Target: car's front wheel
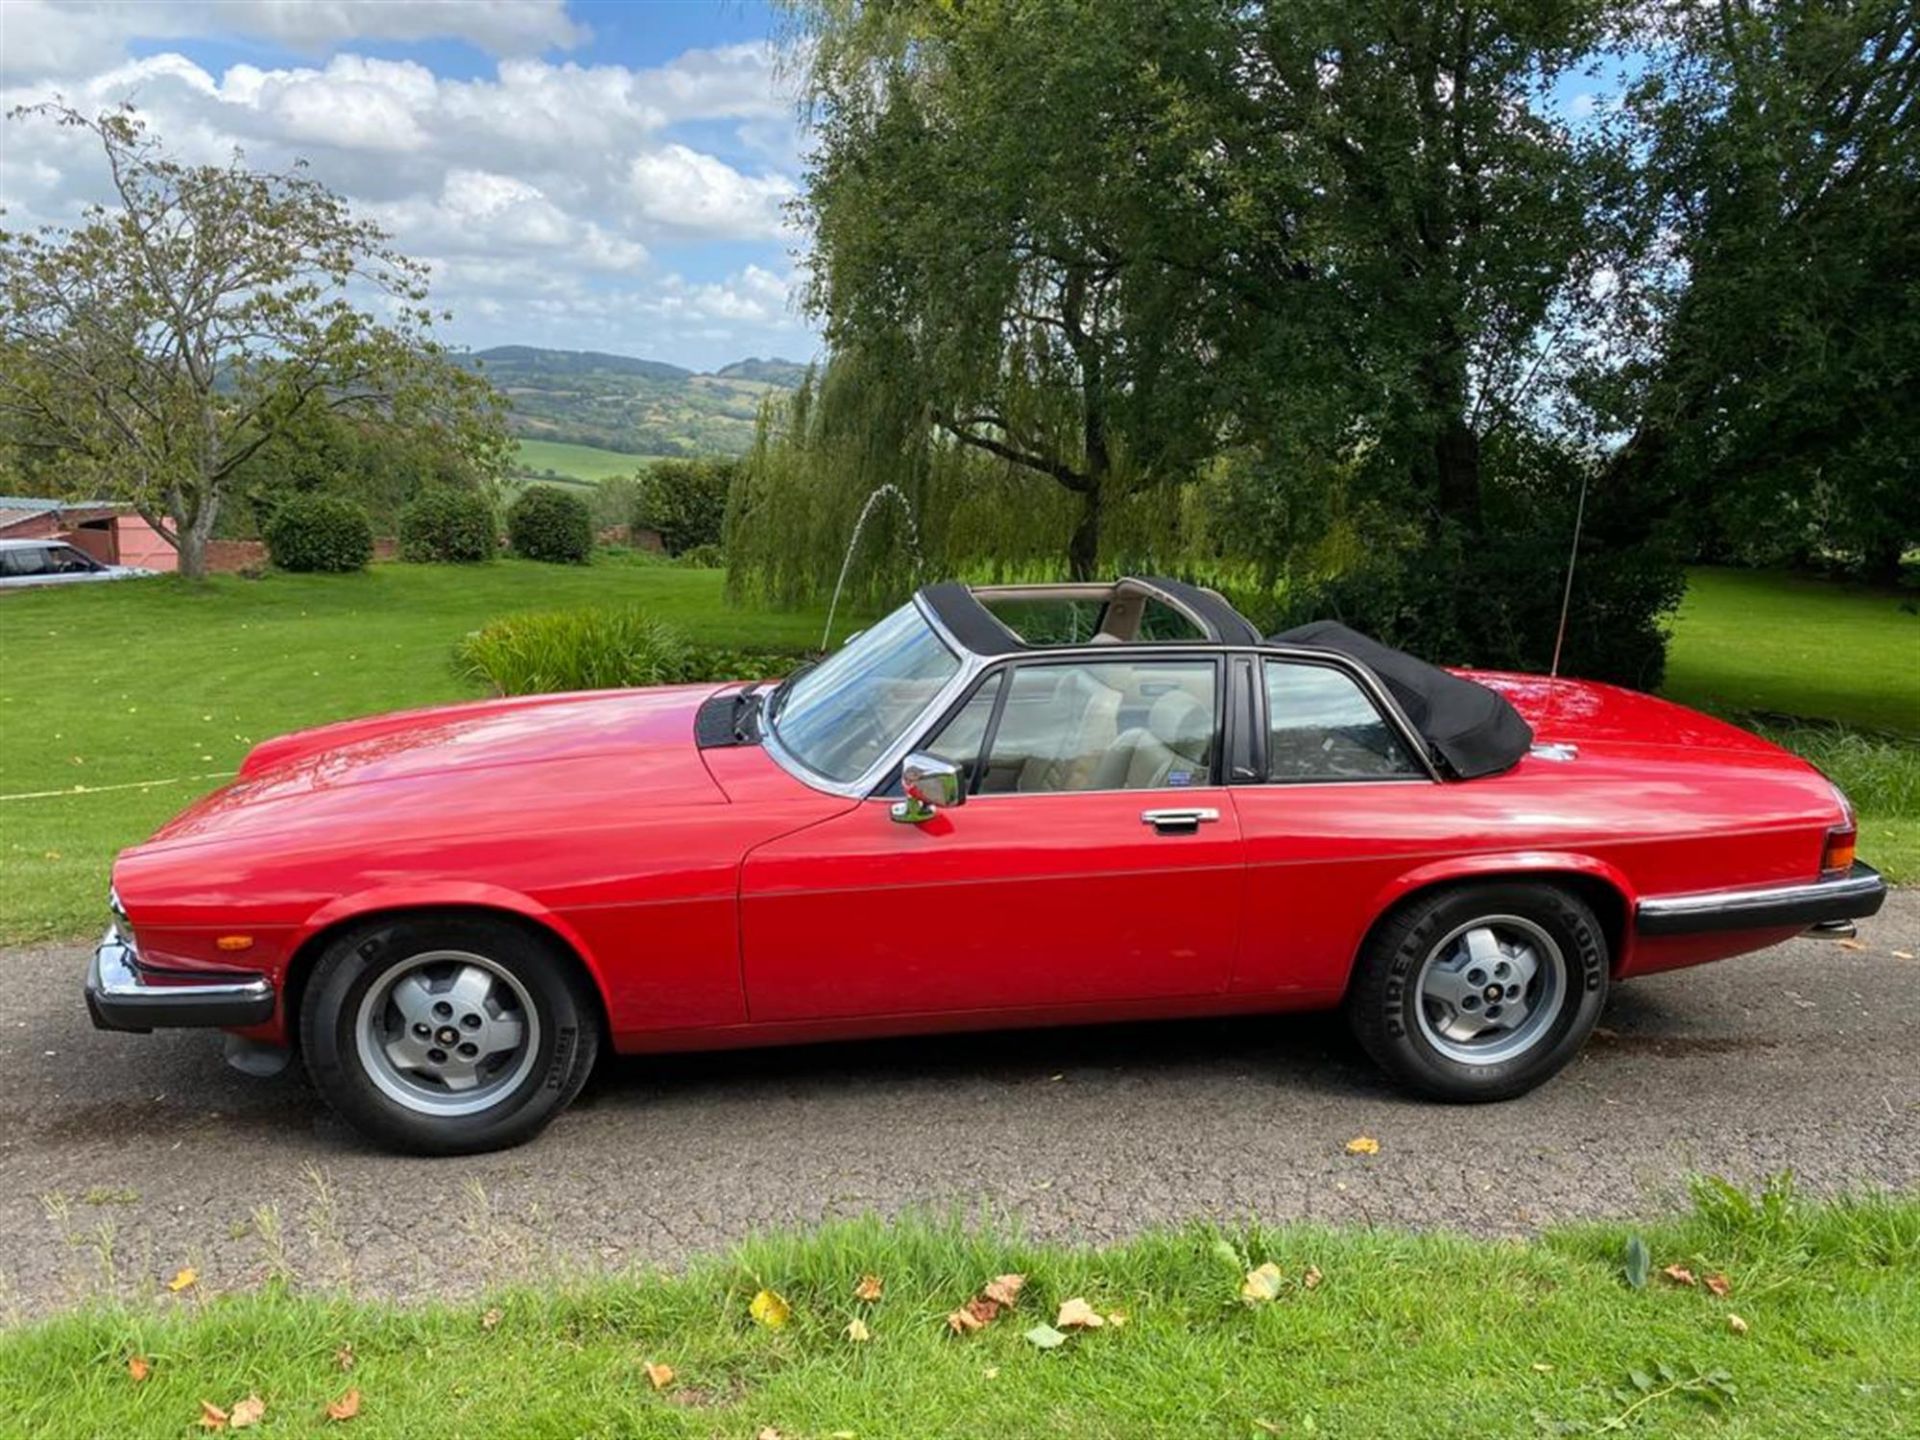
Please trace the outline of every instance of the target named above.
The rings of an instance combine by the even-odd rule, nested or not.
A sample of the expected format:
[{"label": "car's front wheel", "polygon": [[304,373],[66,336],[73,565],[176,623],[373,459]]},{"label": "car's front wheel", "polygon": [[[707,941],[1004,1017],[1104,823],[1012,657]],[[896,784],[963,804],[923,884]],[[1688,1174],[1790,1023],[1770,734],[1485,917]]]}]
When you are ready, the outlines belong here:
[{"label": "car's front wheel", "polygon": [[479,916],[400,917],[340,936],[322,954],[306,988],[300,1016],[301,1046],[312,1082],[336,1111],[370,1139],[393,1149],[420,1154],[464,1154],[504,1148],[531,1138],[575,1097],[591,1069],[598,1047],[598,1020],[592,992],[557,945],[513,923]]},{"label": "car's front wheel", "polygon": [[1555,1074],[1576,1055],[1594,1028],[1607,998],[1610,962],[1605,933],[1591,909],[1571,891],[1550,883],[1504,882],[1469,885],[1415,898],[1380,922],[1363,949],[1348,1000],[1349,1019],[1364,1048],[1388,1072],[1420,1093],[1451,1101],[1500,1101],[1525,1093]]}]

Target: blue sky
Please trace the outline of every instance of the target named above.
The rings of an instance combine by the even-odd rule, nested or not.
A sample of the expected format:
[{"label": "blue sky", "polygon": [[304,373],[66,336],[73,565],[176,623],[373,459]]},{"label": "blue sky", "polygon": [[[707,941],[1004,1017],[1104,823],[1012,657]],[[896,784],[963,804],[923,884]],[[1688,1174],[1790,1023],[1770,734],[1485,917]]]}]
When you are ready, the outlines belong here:
[{"label": "blue sky", "polygon": [[[781,22],[767,6],[742,0],[661,0],[624,4],[529,0],[144,0],[9,0],[0,6],[0,102],[9,107],[60,93],[85,110],[132,100],[182,158],[219,160],[239,145],[253,163],[276,168],[297,158],[391,231],[401,248],[434,264],[436,297],[455,311],[445,338],[477,348],[507,342],[604,349],[710,368],[752,354],[808,358],[818,341],[791,304],[798,241],[784,210],[798,188],[803,139],[770,43]],[[11,224],[64,221],[103,192],[100,161],[77,136],[37,121],[0,126],[0,198]]]}]

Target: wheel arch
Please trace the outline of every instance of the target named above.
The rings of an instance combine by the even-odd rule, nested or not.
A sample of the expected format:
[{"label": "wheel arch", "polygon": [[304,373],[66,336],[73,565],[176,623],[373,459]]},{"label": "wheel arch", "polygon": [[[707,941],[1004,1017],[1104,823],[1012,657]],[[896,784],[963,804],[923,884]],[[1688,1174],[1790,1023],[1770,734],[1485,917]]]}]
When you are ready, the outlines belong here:
[{"label": "wheel arch", "polygon": [[557,947],[592,992],[604,1042],[610,1025],[608,994],[603,973],[579,933],[561,917],[526,896],[494,886],[464,885],[428,891],[413,889],[363,892],[331,901],[310,917],[295,936],[279,986],[281,1022],[288,1037],[298,1034],[298,1017],[307,984],[322,952],[344,932],[408,916],[437,915],[480,917],[503,921]]},{"label": "wheel arch", "polygon": [[1347,985],[1349,991],[1359,970],[1359,959],[1382,925],[1402,907],[1440,891],[1472,884],[1517,881],[1557,883],[1573,891],[1595,912],[1608,946],[1610,975],[1617,977],[1622,971],[1632,939],[1631,919],[1637,894],[1628,878],[1614,866],[1590,856],[1573,853],[1529,852],[1522,854],[1472,856],[1424,866],[1403,875],[1382,890],[1370,908],[1368,920],[1351,956]]}]

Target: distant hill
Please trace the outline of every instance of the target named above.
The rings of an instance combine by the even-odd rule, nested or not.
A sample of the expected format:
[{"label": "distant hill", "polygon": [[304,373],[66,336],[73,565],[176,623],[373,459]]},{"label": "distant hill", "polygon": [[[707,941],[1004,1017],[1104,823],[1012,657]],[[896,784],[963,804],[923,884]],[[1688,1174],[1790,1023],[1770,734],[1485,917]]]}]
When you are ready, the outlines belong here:
[{"label": "distant hill", "polygon": [[752,358],[707,375],[663,362],[613,354],[511,345],[476,352],[462,358],[509,398],[509,427],[522,438],[594,447],[632,455],[664,456],[744,453],[750,446],[759,409],[765,395],[797,386],[807,367],[787,360]]},{"label": "distant hill", "polygon": [[775,358],[762,359],[754,357],[727,365],[714,373],[721,378],[759,381],[785,388],[797,388],[804,378],[809,367],[804,363]]}]

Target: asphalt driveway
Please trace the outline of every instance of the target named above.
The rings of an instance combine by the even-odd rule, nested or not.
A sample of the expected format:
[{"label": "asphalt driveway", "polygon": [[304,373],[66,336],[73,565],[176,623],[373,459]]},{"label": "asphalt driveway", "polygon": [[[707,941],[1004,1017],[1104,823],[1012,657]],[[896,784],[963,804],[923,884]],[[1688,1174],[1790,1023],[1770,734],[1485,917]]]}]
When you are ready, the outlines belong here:
[{"label": "asphalt driveway", "polygon": [[[216,1038],[186,1032],[115,1036],[90,1029],[79,996],[85,946],[0,951],[0,1314],[28,1314],[104,1288],[149,1289],[191,1263],[207,1288],[251,1283],[275,1268],[375,1295],[458,1291],[545,1267],[670,1262],[764,1228],[915,1207],[1012,1217],[1032,1235],[1094,1240],[1195,1217],[1409,1224],[1514,1234],[1563,1218],[1640,1213],[1676,1200],[1695,1171],[1750,1180],[1791,1166],[1808,1188],[1920,1185],[1920,959],[1920,911],[1920,892],[1904,891],[1863,928],[1857,948],[1802,938],[1765,954],[1621,987],[1589,1051],[1544,1092],[1501,1107],[1449,1108],[1406,1099],[1384,1085],[1331,1016],[923,1040],[613,1062],[544,1138],[517,1151],[462,1160],[404,1160],[364,1150],[294,1073],[263,1082],[227,1070]],[[1380,1140],[1377,1156],[1347,1155],[1345,1141],[1364,1133]]]}]

